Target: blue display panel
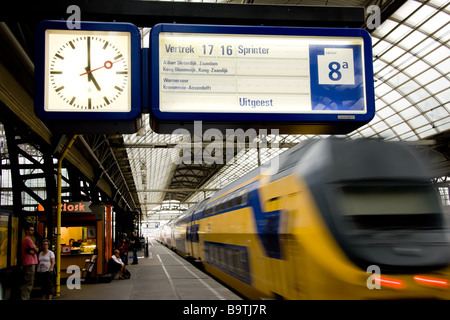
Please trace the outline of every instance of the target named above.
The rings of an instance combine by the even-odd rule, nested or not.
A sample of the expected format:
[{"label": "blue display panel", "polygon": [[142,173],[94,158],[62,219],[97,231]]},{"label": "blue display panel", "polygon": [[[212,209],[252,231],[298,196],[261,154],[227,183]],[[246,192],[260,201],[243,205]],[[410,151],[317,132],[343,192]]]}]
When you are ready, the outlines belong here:
[{"label": "blue display panel", "polygon": [[[349,125],[353,129],[370,121],[375,114],[371,36],[363,29],[345,29],[266,27],[160,24],[152,28],[150,36],[150,57],[151,73],[150,84],[151,96],[150,100],[153,119],[157,124],[186,122],[200,120],[209,123],[258,123],[275,127],[290,126],[290,131],[307,132],[323,131],[324,124],[327,128]],[[304,125],[313,125],[306,130]]]},{"label": "blue display panel", "polygon": [[37,51],[35,75],[36,85],[35,112],[37,116],[43,120],[58,121],[84,120],[94,125],[113,121],[133,121],[141,115],[141,37],[138,28],[132,24],[126,23],[80,22],[80,29],[69,29],[65,21],[43,21],[37,27]]}]

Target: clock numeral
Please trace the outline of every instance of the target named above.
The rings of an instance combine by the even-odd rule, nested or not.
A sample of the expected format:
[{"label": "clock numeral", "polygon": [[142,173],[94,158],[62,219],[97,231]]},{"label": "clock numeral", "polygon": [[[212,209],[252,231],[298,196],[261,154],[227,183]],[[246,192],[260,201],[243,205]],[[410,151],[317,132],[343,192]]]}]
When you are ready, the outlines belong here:
[{"label": "clock numeral", "polygon": [[103,47],[103,49],[107,49],[105,48],[107,47],[109,43],[110,42],[106,41]]},{"label": "clock numeral", "polygon": [[121,53],[120,55],[119,55],[115,57],[114,56],[114,60],[117,60],[123,56]]},{"label": "clock numeral", "polygon": [[56,57],[62,60],[64,60],[64,57],[58,54],[55,54]]},{"label": "clock numeral", "polygon": [[116,74],[128,74],[128,72],[126,71],[117,71]]},{"label": "clock numeral", "polygon": [[64,72],[60,71],[50,71],[50,74],[61,74]]},{"label": "clock numeral", "polygon": [[105,101],[109,106],[110,102],[107,98],[106,96],[103,97]]},{"label": "clock numeral", "polygon": [[88,98],[88,109],[91,109],[91,98]]},{"label": "clock numeral", "polygon": [[123,90],[123,89],[117,86],[114,87],[114,88],[119,91],[122,92]]},{"label": "clock numeral", "polygon": [[62,86],[54,90],[57,92],[62,91],[60,90],[64,89],[64,86]]},{"label": "clock numeral", "polygon": [[69,43],[73,50],[74,48],[75,50],[75,47],[72,41],[69,41]]},{"label": "clock numeral", "polygon": [[76,98],[75,96],[70,100],[69,104],[72,105],[73,105],[74,102]]}]

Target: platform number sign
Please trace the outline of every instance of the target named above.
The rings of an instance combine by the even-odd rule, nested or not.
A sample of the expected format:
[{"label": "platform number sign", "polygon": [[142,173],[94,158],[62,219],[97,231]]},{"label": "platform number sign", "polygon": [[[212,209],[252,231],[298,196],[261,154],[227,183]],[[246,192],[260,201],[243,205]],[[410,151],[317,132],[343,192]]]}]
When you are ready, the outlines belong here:
[{"label": "platform number sign", "polygon": [[353,49],[349,48],[326,48],[323,55],[318,55],[318,62],[319,84],[330,84],[334,85],[338,84],[343,85],[354,85],[355,81],[354,72]]},{"label": "platform number sign", "polygon": [[336,45],[332,46],[322,45],[310,45],[310,59],[311,63],[310,67],[311,77],[311,101],[313,110],[345,110],[359,112],[367,109],[367,95],[364,66],[363,53],[360,45]]}]

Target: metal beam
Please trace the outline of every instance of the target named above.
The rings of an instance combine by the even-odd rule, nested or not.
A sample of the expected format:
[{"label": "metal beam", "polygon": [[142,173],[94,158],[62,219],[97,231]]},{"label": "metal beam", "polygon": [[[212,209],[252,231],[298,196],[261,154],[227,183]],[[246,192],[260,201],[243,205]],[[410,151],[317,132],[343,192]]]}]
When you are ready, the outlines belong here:
[{"label": "metal beam", "polygon": [[364,7],[332,6],[296,6],[288,5],[207,3],[154,1],[116,0],[85,0],[81,1],[71,0],[42,0],[28,3],[24,5],[19,1],[10,2],[0,10],[0,21],[27,22],[27,23],[50,19],[67,19],[71,15],[66,13],[67,9],[70,5],[77,5],[81,11],[81,19],[87,21],[127,21],[141,27],[150,27],[158,23],[171,23],[249,25],[328,27],[360,27],[364,25]]},{"label": "metal beam", "polygon": [[[119,190],[114,181],[106,171],[102,164],[95,154],[94,152],[86,141],[81,135],[79,139],[85,147],[92,157],[97,163],[98,168],[103,171],[102,172],[102,176],[105,176],[109,181],[109,182],[113,188]],[[126,205],[130,210],[130,211],[135,209],[135,208],[134,204],[133,207],[128,203],[124,197],[124,195],[119,191],[120,196]]]},{"label": "metal beam", "polygon": [[210,189],[204,189],[184,188],[180,188],[174,189],[176,188],[172,189],[144,189],[136,190],[136,192],[146,193],[157,192],[202,192],[215,192],[221,189],[208,188]]},{"label": "metal beam", "polygon": [[[203,148],[210,146],[221,145],[225,148],[231,143],[226,141],[200,142],[191,142],[169,143],[151,143],[129,144],[124,144],[121,146],[112,146],[115,148],[145,149],[152,148],[156,148],[154,149],[161,148],[190,147],[192,148],[200,146]],[[233,140],[232,146],[238,145],[247,148],[255,146],[256,148],[260,144],[259,142],[249,143],[250,142],[241,143]],[[279,148],[290,148],[298,144],[298,142],[282,143],[284,142],[277,142]],[[272,143],[268,141],[267,144],[267,148],[271,147]]]}]

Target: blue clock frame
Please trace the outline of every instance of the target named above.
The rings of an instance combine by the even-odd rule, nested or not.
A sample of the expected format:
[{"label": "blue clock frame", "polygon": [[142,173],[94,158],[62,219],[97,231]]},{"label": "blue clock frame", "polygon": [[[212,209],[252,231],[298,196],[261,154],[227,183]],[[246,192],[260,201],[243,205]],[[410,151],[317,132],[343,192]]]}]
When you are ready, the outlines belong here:
[{"label": "blue clock frame", "polygon": [[37,39],[36,48],[35,81],[35,113],[41,120],[53,122],[64,121],[82,120],[91,125],[91,129],[85,131],[97,131],[102,132],[101,127],[97,130],[93,126],[104,123],[106,124],[135,121],[140,116],[142,108],[141,101],[141,76],[142,72],[141,67],[141,36],[138,28],[134,25],[130,23],[114,22],[93,22],[81,21],[79,30],[88,31],[116,31],[129,32],[131,36],[131,64],[130,69],[131,75],[130,79],[131,83],[131,110],[127,112],[112,112],[86,111],[82,110],[65,112],[44,110],[45,74],[45,33],[47,29],[62,30],[70,30],[67,26],[66,21],[47,20],[41,22],[37,27],[36,35]]},{"label": "blue clock frame", "polygon": [[[363,29],[339,28],[308,28],[286,27],[198,25],[172,24],[158,24],[153,27],[150,33],[150,45],[149,64],[150,68],[149,87],[151,94],[149,101],[149,109],[152,116],[153,128],[156,132],[167,133],[181,125],[185,125],[198,120],[211,125],[203,128],[211,127],[230,124],[246,124],[251,127],[263,126],[275,128],[280,128],[282,132],[301,133],[346,133],[369,122],[375,116],[375,103],[371,35]],[[363,46],[355,45],[336,46],[314,44],[309,46],[310,74],[310,83],[312,112],[304,113],[273,113],[177,112],[161,111],[160,98],[160,53],[159,36],[161,32],[210,34],[289,36],[334,37],[357,37],[363,39]],[[334,48],[353,48],[355,64],[355,77],[356,81],[354,85],[329,85],[319,84],[318,67],[317,57],[324,54],[324,49]],[[350,103],[346,97],[354,97]],[[330,106],[330,101],[335,103]]]}]

